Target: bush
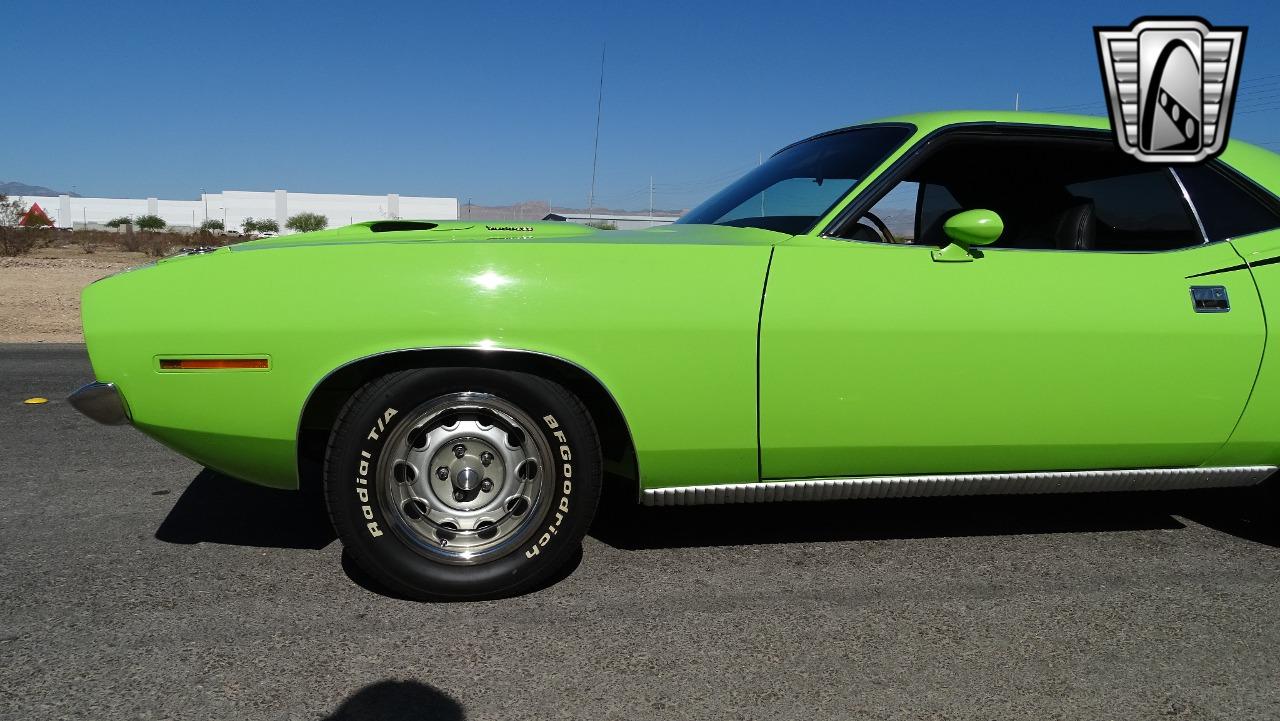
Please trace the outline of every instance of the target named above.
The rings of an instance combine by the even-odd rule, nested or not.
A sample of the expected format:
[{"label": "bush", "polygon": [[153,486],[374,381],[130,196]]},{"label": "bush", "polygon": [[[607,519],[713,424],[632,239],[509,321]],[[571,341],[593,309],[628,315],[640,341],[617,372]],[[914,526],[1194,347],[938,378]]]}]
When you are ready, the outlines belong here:
[{"label": "bush", "polygon": [[277,221],[270,219],[260,219],[256,220],[250,217],[243,220],[242,224],[243,232],[246,234],[272,232],[279,233],[279,227]]},{"label": "bush", "polygon": [[223,221],[218,219],[206,219],[199,227],[199,231],[225,231],[225,226]]},{"label": "bush", "polygon": [[163,230],[167,225],[166,221],[157,215],[149,215],[138,216],[135,223],[139,229],[146,231],[152,231]]},{"label": "bush", "polygon": [[300,233],[319,231],[327,227],[328,223],[327,217],[321,214],[315,213],[306,212],[292,215],[286,223],[286,227]]},{"label": "bush", "polygon": [[148,233],[143,239],[142,245],[145,252],[151,257],[160,258],[166,256],[181,244],[179,239],[173,234],[165,233]]},{"label": "bush", "polygon": [[109,220],[105,225],[116,230],[122,226],[127,226],[131,227],[133,224],[133,219],[127,215]]},{"label": "bush", "polygon": [[44,233],[39,229],[5,225],[0,227],[0,256],[15,256],[24,255],[37,248],[42,247],[45,243]]},{"label": "bush", "polygon": [[143,250],[144,240],[140,234],[134,232],[132,224],[126,224],[124,232],[119,237],[118,243],[125,251],[134,252]]},{"label": "bush", "polygon": [[93,254],[97,246],[97,239],[96,235],[86,231],[87,232],[74,233],[74,239],[76,243],[82,250],[86,254]]},{"label": "bush", "polygon": [[608,221],[590,221],[584,224],[589,227],[595,228],[601,230],[617,230],[617,226],[616,223]]},{"label": "bush", "polygon": [[7,196],[0,194],[0,255],[7,256],[14,256],[23,255],[40,246],[43,240],[42,231],[32,228],[25,228],[17,225],[24,213],[23,204],[19,199],[9,200]]}]

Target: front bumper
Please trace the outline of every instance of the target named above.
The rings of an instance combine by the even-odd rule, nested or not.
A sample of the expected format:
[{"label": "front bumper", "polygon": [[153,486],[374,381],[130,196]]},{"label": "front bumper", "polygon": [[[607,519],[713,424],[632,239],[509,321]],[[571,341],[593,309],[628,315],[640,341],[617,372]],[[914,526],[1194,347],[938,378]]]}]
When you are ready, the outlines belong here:
[{"label": "front bumper", "polygon": [[128,408],[123,397],[113,383],[92,382],[81,387],[69,396],[68,400],[74,408],[84,415],[100,423],[108,425],[122,425],[130,422]]}]

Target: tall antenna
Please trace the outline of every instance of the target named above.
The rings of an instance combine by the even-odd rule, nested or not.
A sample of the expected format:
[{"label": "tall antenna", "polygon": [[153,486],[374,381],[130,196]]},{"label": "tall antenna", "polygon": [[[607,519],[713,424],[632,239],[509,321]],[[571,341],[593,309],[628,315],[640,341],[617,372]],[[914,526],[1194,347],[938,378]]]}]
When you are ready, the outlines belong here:
[{"label": "tall antenna", "polygon": [[591,185],[589,193],[588,212],[589,217],[593,217],[594,199],[598,161],[598,145],[602,106],[606,43],[602,43],[601,68],[598,95],[596,127],[593,149],[593,159]]}]

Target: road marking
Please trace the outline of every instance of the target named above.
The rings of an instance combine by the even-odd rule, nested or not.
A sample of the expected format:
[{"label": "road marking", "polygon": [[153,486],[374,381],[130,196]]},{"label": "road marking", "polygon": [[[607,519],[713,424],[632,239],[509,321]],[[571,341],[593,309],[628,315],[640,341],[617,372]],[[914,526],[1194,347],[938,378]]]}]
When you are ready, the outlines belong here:
[{"label": "road marking", "polygon": [[49,399],[42,397],[33,397],[27,399],[22,402],[25,404],[34,405],[47,403]]}]

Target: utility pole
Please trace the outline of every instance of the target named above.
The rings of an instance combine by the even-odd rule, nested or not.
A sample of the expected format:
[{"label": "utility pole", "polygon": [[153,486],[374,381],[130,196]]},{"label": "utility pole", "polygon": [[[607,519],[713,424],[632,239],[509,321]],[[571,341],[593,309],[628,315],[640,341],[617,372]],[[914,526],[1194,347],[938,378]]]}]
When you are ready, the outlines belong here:
[{"label": "utility pole", "polygon": [[1020,92],[1015,92],[1015,98],[1014,111],[1020,111]]},{"label": "utility pole", "polygon": [[204,218],[207,223],[208,219],[208,204],[206,190],[202,186],[201,193],[204,204]]},{"label": "utility pole", "polygon": [[589,193],[588,212],[589,218],[593,217],[594,199],[598,162],[598,143],[602,108],[603,86],[605,63],[606,44],[602,43],[601,67],[598,94],[596,126],[593,148],[593,158],[591,184]]},{"label": "utility pole", "polygon": [[649,226],[653,228],[654,222],[654,188],[653,175],[650,176],[649,191]]}]

